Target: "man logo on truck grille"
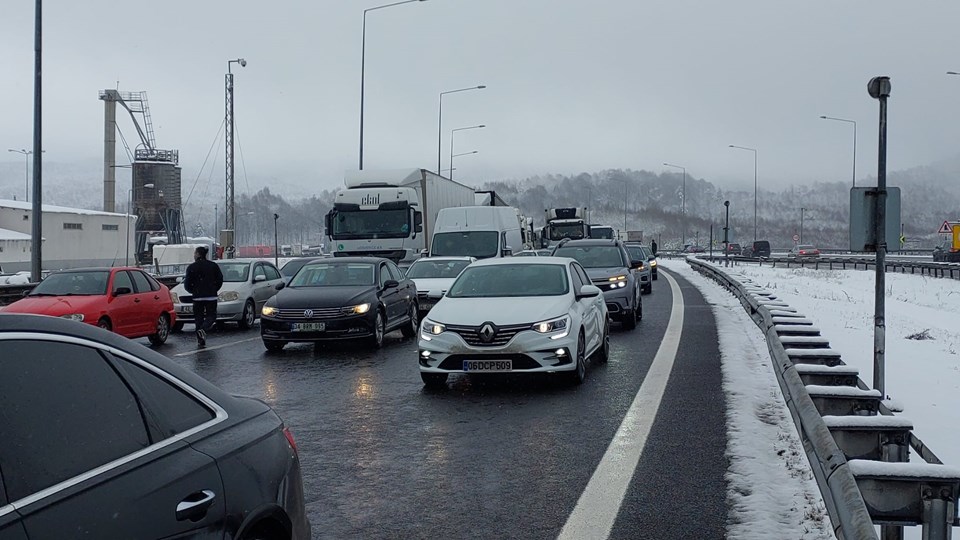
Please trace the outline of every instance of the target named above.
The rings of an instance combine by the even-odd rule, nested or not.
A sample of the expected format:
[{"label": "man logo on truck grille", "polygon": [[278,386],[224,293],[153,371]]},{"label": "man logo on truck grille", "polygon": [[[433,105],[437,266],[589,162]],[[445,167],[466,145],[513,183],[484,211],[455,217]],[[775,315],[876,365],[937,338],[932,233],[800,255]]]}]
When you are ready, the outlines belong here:
[{"label": "man logo on truck grille", "polygon": [[495,338],[496,334],[496,327],[491,323],[486,323],[481,326],[478,332],[479,337],[481,341],[485,343],[489,343]]}]

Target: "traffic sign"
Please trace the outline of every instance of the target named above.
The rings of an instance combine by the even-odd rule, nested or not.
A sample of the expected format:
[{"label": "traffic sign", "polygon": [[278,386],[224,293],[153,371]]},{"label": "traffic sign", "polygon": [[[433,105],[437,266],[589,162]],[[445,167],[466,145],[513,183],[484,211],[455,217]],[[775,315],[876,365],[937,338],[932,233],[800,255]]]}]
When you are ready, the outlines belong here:
[{"label": "traffic sign", "polygon": [[948,221],[944,221],[941,227],[938,232],[940,234],[947,234],[952,232],[952,230]]},{"label": "traffic sign", "polygon": [[906,239],[905,235],[901,234],[900,238],[899,236],[899,241],[901,248],[902,248],[906,241]]},{"label": "traffic sign", "polygon": [[793,234],[793,240],[794,242],[798,242],[800,239],[799,235],[795,234],[794,236]]}]

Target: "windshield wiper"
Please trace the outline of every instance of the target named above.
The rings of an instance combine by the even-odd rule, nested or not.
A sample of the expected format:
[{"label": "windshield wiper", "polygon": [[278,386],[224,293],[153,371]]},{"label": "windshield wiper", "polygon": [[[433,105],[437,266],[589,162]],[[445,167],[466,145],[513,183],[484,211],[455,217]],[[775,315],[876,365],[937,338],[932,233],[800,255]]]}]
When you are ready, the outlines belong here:
[{"label": "windshield wiper", "polygon": [[40,293],[32,292],[27,295],[29,296],[38,296],[38,297],[42,296],[46,297],[47,296],[59,296],[58,294],[50,293],[38,292]]}]

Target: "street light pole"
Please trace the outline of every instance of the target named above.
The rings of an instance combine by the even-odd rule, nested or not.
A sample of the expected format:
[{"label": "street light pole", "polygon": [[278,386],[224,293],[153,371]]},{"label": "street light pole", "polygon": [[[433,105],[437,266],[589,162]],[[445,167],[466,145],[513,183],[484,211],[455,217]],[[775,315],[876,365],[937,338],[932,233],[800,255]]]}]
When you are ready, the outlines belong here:
[{"label": "street light pole", "polygon": [[803,244],[804,217],[804,214],[805,208],[801,207],[800,210],[800,223],[799,240],[799,244]]},{"label": "street light pole", "polygon": [[[25,159],[25,201],[29,202],[29,157],[34,152],[23,149],[8,149],[8,152],[18,153],[23,155]],[[45,149],[40,152],[45,154]]]},{"label": "street light pole", "polygon": [[363,154],[364,132],[364,109],[365,87],[365,37],[366,17],[368,12],[406,4],[416,2],[422,2],[427,0],[406,0],[368,8],[363,11],[362,26],[362,41],[361,64],[361,82],[360,105],[359,155],[359,170],[363,170]]},{"label": "street light pole", "polygon": [[853,166],[852,187],[856,187],[856,160],[857,138],[857,121],[841,118],[822,115],[819,117],[822,119],[843,122],[848,123],[853,125]]},{"label": "street light pole", "polygon": [[886,201],[887,197],[886,168],[887,134],[887,100],[891,92],[890,77],[875,77],[868,83],[868,93],[879,102],[878,170],[877,177],[877,194],[875,227],[876,247],[874,353],[874,369],[873,378],[874,388],[880,392],[882,398],[886,398],[885,387],[885,263],[886,241]]},{"label": "street light pole", "polygon": [[482,124],[481,125],[462,127],[451,130],[450,151],[450,159],[449,163],[450,167],[450,180],[453,180],[453,174],[454,166],[453,168],[454,148],[454,136],[456,132],[461,131],[468,130],[485,128],[487,126]]},{"label": "street light pole", "polygon": [[279,267],[278,256],[279,258],[279,253],[278,230],[278,223],[279,215],[276,213],[273,214],[274,219],[275,237],[275,246],[274,244],[275,252],[275,266]]},{"label": "street light pole", "polygon": [[462,92],[481,89],[485,89],[486,85],[477,85],[479,86],[440,92],[439,97],[438,122],[438,143],[437,166],[437,174],[441,174],[442,132],[442,110],[443,96],[447,94]]},{"label": "street light pole", "polygon": [[757,164],[758,150],[753,148],[734,145],[730,144],[728,147],[753,152],[754,156],[754,174],[755,186],[754,209],[754,242],[756,242],[758,238],[758,189]]},{"label": "street light pole", "polygon": [[32,152],[34,156],[33,167],[33,190],[31,236],[31,281],[37,283],[41,280],[42,268],[42,151],[42,16],[42,0],[35,0],[35,18],[34,49],[35,53],[34,72],[34,103],[33,147]]},{"label": "street light pole", "polygon": [[729,200],[724,201],[725,211],[725,218],[724,237],[723,244],[724,242],[725,262],[725,266],[729,266],[729,207],[730,203]]},{"label": "street light pole", "polygon": [[663,165],[670,167],[682,169],[683,176],[681,196],[681,208],[682,230],[683,235],[681,240],[681,244],[686,243],[686,217],[685,206],[686,198],[685,189],[686,171],[685,167],[664,162]]}]

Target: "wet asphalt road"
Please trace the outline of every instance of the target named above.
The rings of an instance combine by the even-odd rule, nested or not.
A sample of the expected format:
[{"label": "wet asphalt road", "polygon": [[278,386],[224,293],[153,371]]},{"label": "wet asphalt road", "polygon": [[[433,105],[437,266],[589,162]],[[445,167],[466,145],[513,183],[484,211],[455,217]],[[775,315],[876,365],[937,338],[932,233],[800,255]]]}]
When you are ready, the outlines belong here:
[{"label": "wet asphalt road", "polygon": [[[261,398],[274,408],[293,431],[299,447],[308,512],[315,538],[555,538],[571,513],[643,381],[664,335],[672,303],[671,289],[662,275],[644,301],[644,320],[629,333],[614,325],[610,363],[589,365],[586,383],[574,388],[547,375],[466,377],[453,375],[446,391],[430,391],[423,388],[417,369],[416,341],[403,339],[398,331],[389,335],[383,348],[375,351],[357,343],[288,346],[281,354],[266,353],[260,342],[258,329],[240,332],[233,324],[208,337],[208,349],[197,352],[193,333],[175,334],[159,351],[229,392]],[[647,443],[611,533],[611,538],[722,538],[727,518],[724,451],[726,446],[718,346],[712,313],[695,287],[678,277],[685,304],[683,335],[671,377]]]}]

